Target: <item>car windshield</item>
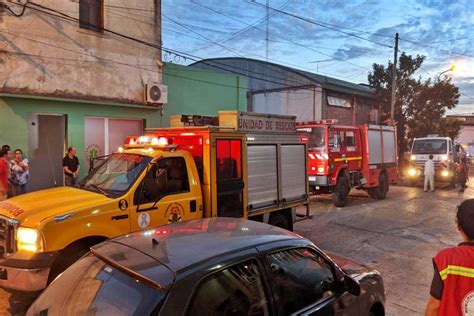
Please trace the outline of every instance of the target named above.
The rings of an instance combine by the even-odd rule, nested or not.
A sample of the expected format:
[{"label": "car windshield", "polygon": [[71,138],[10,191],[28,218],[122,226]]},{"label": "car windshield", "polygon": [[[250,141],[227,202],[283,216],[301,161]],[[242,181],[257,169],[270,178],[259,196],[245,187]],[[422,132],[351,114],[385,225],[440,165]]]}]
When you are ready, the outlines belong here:
[{"label": "car windshield", "polygon": [[312,151],[318,151],[325,152],[326,150],[326,132],[325,128],[319,127],[315,127],[317,128],[312,128],[309,138],[309,147],[308,149]]},{"label": "car windshield", "polygon": [[444,139],[422,139],[420,140],[415,140],[413,144],[412,153],[413,154],[447,154],[448,148],[448,141]]},{"label": "car windshield", "polygon": [[149,315],[160,308],[166,295],[165,291],[155,289],[137,280],[131,276],[109,265],[92,254],[90,254],[75,263],[68,269],[46,289],[30,308],[27,314],[37,316],[46,315],[50,316],[61,315],[112,315],[117,316],[124,315]]},{"label": "car windshield", "polygon": [[116,153],[109,156],[103,163],[93,170],[81,181],[80,185],[81,189],[90,190],[115,197],[122,195],[127,192],[151,160],[151,157],[136,154]]}]

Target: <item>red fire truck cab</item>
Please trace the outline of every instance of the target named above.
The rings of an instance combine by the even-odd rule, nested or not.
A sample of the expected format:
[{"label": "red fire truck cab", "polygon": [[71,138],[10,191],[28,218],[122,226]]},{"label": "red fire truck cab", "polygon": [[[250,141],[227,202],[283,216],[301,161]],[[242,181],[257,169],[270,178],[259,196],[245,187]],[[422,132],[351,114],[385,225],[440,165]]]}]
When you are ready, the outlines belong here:
[{"label": "red fire truck cab", "polygon": [[307,133],[301,139],[308,143],[308,172],[310,189],[313,194],[332,194],[334,204],[339,207],[345,206],[351,189],[353,188],[367,191],[370,197],[377,199],[384,199],[389,189],[389,184],[397,182],[398,175],[397,162],[397,145],[395,128],[390,126],[370,125],[365,124],[358,127],[337,125],[337,120],[324,120],[322,121],[302,122],[297,125],[299,131]]}]

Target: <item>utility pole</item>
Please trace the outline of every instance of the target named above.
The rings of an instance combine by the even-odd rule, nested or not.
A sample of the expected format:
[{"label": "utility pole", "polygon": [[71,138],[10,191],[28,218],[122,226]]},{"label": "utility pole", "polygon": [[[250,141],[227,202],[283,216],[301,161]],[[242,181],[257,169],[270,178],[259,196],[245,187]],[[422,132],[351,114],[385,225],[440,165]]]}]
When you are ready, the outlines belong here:
[{"label": "utility pole", "polygon": [[395,125],[395,117],[394,119],[395,113],[396,93],[396,86],[397,76],[396,71],[397,69],[396,64],[397,66],[398,51],[398,47],[399,35],[397,32],[395,36],[394,57],[392,71],[391,102],[391,116],[390,116],[392,125]]},{"label": "utility pole", "polygon": [[267,63],[268,62],[269,52],[269,0],[267,0],[266,3],[266,56],[265,54]]}]

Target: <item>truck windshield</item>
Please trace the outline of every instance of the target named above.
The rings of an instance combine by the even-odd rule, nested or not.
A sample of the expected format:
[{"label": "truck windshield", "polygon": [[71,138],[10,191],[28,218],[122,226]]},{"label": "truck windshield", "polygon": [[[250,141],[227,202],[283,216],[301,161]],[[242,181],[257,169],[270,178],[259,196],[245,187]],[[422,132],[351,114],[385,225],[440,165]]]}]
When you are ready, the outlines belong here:
[{"label": "truck windshield", "polygon": [[413,144],[412,153],[413,154],[447,154],[448,148],[448,141],[444,139],[421,139],[419,140],[415,140]]},{"label": "truck windshield", "polygon": [[325,152],[326,150],[326,132],[325,128],[319,127],[314,127],[316,128],[312,128],[310,133],[309,140],[309,144],[308,149],[312,151],[318,151]]},{"label": "truck windshield", "polygon": [[28,311],[28,315],[46,315],[50,316],[61,315],[150,315],[160,307],[166,295],[165,291],[155,289],[137,280],[132,276],[112,267],[93,255],[89,254],[74,264],[68,269],[45,290]]},{"label": "truck windshield", "polygon": [[117,153],[113,154],[99,166],[93,170],[81,181],[80,186],[83,189],[98,192],[108,196],[117,197],[127,192],[134,183],[151,160],[151,157],[134,154]]}]

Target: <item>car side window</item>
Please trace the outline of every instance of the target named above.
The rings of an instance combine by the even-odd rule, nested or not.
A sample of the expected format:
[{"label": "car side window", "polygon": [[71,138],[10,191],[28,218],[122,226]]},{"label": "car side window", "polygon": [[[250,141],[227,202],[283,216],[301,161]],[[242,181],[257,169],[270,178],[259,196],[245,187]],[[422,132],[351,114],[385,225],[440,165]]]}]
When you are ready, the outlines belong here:
[{"label": "car side window", "polygon": [[142,181],[135,194],[134,201],[136,205],[141,204],[150,203],[160,199],[168,195],[189,192],[189,182],[185,160],[181,157],[174,157],[170,158],[164,158],[151,165],[145,177]]},{"label": "car side window", "polygon": [[262,273],[256,261],[252,260],[237,264],[208,276],[197,286],[187,310],[186,315],[270,315],[269,306],[262,279]]},{"label": "car side window", "polygon": [[332,296],[336,290],[336,284],[335,279],[331,265],[323,258],[312,249],[304,248],[298,248],[281,251],[268,255],[268,259],[271,269],[271,284],[273,284],[276,297],[276,304],[280,314],[284,315],[288,315],[312,304],[323,298]]}]

